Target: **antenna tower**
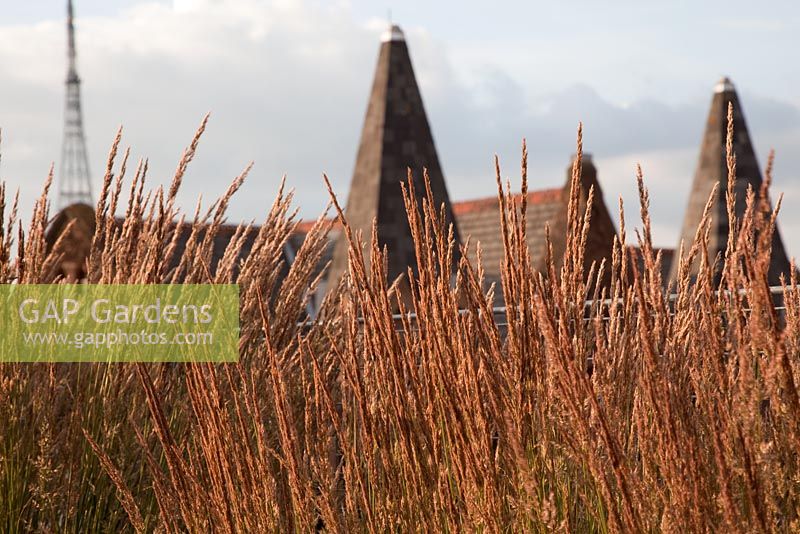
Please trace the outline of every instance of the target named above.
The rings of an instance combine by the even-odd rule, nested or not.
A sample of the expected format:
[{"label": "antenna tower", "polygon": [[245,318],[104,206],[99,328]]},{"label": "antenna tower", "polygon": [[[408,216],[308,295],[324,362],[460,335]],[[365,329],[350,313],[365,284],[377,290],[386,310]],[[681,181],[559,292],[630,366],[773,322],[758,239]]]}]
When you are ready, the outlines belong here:
[{"label": "antenna tower", "polygon": [[85,137],[83,127],[80,92],[80,78],[77,73],[76,62],[75,37],[72,0],[67,1],[68,67],[66,82],[66,95],[64,121],[64,134],[62,148],[61,173],[57,204],[59,209],[75,203],[93,204],[91,183]]}]

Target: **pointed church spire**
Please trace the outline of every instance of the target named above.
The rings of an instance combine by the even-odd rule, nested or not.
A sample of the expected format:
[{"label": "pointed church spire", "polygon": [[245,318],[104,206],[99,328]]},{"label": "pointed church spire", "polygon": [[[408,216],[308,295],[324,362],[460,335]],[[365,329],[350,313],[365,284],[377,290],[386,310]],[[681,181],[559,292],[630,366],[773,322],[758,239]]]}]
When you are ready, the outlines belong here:
[{"label": "pointed church spire", "polygon": [[[724,253],[728,238],[728,218],[725,198],[728,175],[726,157],[727,113],[729,102],[733,108],[733,147],[736,158],[735,211],[737,217],[744,216],[747,192],[749,185],[758,196],[762,185],[762,176],[735,87],[729,78],[724,77],[715,86],[694,180],[690,194],[680,238],[683,242],[684,250],[691,248],[705,205],[715,183],[719,183],[712,209],[712,224],[709,246],[709,256],[713,260],[718,253]],[[772,284],[778,284],[781,272],[789,275],[790,267],[780,234],[776,228],[772,243],[772,254],[768,280]],[[678,262],[674,261],[671,272],[672,281],[677,276]],[[694,264],[692,275],[696,274],[697,264]]]},{"label": "pointed church spire", "polygon": [[[407,170],[411,168],[419,204],[425,194],[423,170],[427,169],[437,207],[444,202],[447,221],[455,223],[442,171],[403,33],[399,26],[391,25],[381,36],[381,45],[371,93],[364,122],[346,209],[347,220],[354,231],[361,231],[365,239],[369,239],[373,220],[377,220],[378,238],[381,246],[388,249],[388,276],[390,281],[407,271],[408,267],[416,268],[415,252],[404,206],[400,184],[407,179]],[[336,246],[329,277],[331,288],[347,269],[348,259],[346,239],[342,236]],[[455,239],[460,239],[456,230]]]}]

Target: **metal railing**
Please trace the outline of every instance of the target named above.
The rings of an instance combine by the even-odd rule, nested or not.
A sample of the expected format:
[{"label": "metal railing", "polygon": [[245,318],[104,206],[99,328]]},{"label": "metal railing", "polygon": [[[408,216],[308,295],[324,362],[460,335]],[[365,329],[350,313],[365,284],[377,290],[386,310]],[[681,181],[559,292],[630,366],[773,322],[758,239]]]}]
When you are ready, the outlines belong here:
[{"label": "metal railing", "polygon": [[[787,309],[783,302],[784,293],[796,289],[789,286],[769,286],[769,292],[772,297],[778,297],[778,302],[773,302],[773,309],[781,314]],[[508,308],[504,306],[497,306],[490,309],[497,327],[506,328],[509,324],[505,319]],[[393,314],[392,319],[397,324],[402,324],[404,320],[411,322],[416,322],[417,314],[413,312],[402,313]],[[601,300],[602,309],[609,309],[613,304],[625,302],[623,298],[607,298]],[[673,304],[679,299],[679,294],[673,293],[667,297],[670,304],[670,316],[674,315]],[[305,329],[311,328],[316,321],[312,320],[298,322],[298,327]],[[584,307],[587,312],[596,305],[597,301],[589,299],[584,301]],[[472,314],[472,310],[466,309],[460,309],[457,314],[462,315]],[[583,320],[587,322],[595,319],[595,316],[587,315]],[[741,296],[747,294],[747,290],[742,289],[737,292]],[[719,296],[721,290],[713,291],[714,296]],[[604,316],[603,321],[611,320],[609,316]],[[404,329],[397,329],[396,332],[404,332]],[[744,308],[745,312],[752,311],[748,308]],[[722,290],[723,293],[729,293],[729,290]],[[479,315],[483,310],[478,310]]]}]

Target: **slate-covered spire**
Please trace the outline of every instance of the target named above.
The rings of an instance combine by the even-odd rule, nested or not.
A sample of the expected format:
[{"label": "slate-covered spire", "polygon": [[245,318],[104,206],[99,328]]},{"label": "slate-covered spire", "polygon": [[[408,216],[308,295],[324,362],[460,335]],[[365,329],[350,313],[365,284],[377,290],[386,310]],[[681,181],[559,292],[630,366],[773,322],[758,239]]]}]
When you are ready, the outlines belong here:
[{"label": "slate-covered spire", "polygon": [[[427,168],[437,208],[444,202],[448,222],[455,222],[442,171],[403,33],[399,26],[393,25],[383,35],[371,93],[364,122],[346,209],[346,216],[354,232],[360,230],[365,240],[369,241],[373,220],[377,220],[379,244],[387,248],[389,253],[388,274],[390,281],[407,271],[408,266],[416,267],[415,253],[402,197],[401,182],[407,180],[407,169],[411,169],[419,202],[425,194],[423,170]],[[336,245],[329,277],[329,287],[335,285],[347,268],[348,259],[346,240],[343,234]]]},{"label": "slate-covered spire", "polygon": [[[715,87],[694,179],[687,206],[680,238],[686,252],[692,245],[696,230],[700,222],[704,207],[715,183],[719,183],[712,210],[712,224],[709,247],[709,255],[712,259],[719,253],[724,253],[727,244],[729,224],[725,199],[728,175],[726,157],[727,113],[729,102],[733,107],[734,128],[733,147],[736,158],[736,183],[734,187],[736,198],[735,211],[738,218],[745,213],[747,189],[750,185],[758,196],[762,185],[762,176],[735,87],[729,78],[722,78]],[[778,284],[782,272],[789,276],[790,264],[777,228],[772,240],[772,253],[769,277],[770,284]],[[677,259],[672,266],[670,278],[674,280],[677,274],[678,264]],[[694,267],[696,273],[697,263]]]}]

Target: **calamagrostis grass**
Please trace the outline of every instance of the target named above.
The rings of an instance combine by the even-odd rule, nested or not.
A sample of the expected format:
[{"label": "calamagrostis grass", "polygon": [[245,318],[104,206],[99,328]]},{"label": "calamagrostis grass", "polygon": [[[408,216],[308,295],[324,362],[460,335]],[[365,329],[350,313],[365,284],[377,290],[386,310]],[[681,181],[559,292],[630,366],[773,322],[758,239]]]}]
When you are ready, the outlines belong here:
[{"label": "calamagrostis grass", "polygon": [[[124,217],[117,219],[130,151],[116,164],[121,131],[113,145],[96,214],[96,227],[85,275],[92,283],[231,282],[241,285],[241,361],[234,365],[0,365],[0,527],[5,531],[105,531],[114,529],[207,532],[565,531],[578,532],[786,532],[800,530],[800,394],[800,299],[795,274],[785,281],[782,313],[776,312],[766,279],[776,213],[767,202],[772,156],[763,190],[747,192],[745,216],[736,219],[735,164],[729,111],[727,204],[730,223],[724,256],[708,257],[713,202],[709,200],[693,246],[680,252],[677,279],[665,290],[659,252],[653,247],[649,196],[640,167],[636,169],[643,227],[635,232],[638,252],[629,247],[624,207],[619,203],[619,230],[608,262],[590,263],[585,256],[595,192],[580,193],[582,134],[580,127],[567,215],[564,258],[556,258],[548,236],[546,269],[534,269],[526,235],[527,147],[522,146],[521,197],[502,184],[496,163],[503,254],[501,288],[487,288],[482,264],[469,262],[471,243],[457,244],[429,188],[417,192],[410,176],[402,191],[418,263],[401,281],[390,280],[375,227],[367,243],[352,231],[334,193],[330,199],[349,245],[349,270],[325,299],[314,322],[307,321],[307,301],[322,281],[319,269],[332,225],[322,214],[289,266],[283,248],[296,228],[291,194],[281,190],[260,227],[239,225],[214,266],[214,239],[223,227],[228,202],[248,174],[248,166],[220,200],[187,218],[174,203],[206,122],[206,118],[180,161],[169,190],[146,190],[147,160],[136,164]],[[54,282],[59,246],[46,247],[49,180],[25,231],[16,223],[16,200],[0,231],[0,283]],[[492,312],[495,292],[500,290],[507,310],[501,324]],[[4,189],[0,189],[0,220],[6,207]]]}]

